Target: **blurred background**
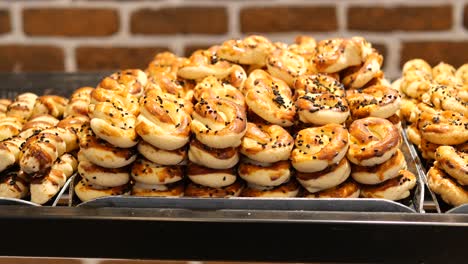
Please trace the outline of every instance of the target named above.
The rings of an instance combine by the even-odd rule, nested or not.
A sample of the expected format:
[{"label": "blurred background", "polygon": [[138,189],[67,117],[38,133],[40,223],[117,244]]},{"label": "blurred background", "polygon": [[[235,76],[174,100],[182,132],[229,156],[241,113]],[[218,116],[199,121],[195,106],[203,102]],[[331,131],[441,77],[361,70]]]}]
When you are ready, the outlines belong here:
[{"label": "blurred background", "polygon": [[75,71],[98,71],[122,68],[144,68],[155,53],[165,50],[169,50],[179,55],[186,55],[199,48],[204,48],[231,38],[236,38],[255,33],[265,35],[275,41],[292,42],[298,34],[310,35],[318,39],[336,37],[365,36],[385,57],[385,69],[388,77],[397,77],[401,65],[410,58],[422,57],[432,64],[444,61],[458,66],[468,61],[468,1],[462,0],[388,0],[384,1],[366,0],[275,0],[269,1],[249,0],[152,0],[28,0],[14,1],[2,0],[0,4],[0,72]]}]

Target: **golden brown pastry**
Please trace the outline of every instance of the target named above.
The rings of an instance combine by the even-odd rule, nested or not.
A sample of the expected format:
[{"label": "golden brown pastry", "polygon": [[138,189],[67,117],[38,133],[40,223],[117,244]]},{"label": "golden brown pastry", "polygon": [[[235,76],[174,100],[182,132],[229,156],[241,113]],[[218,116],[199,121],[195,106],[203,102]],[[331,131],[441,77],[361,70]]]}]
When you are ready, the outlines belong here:
[{"label": "golden brown pastry", "polygon": [[217,56],[222,59],[235,63],[239,64],[254,65],[264,66],[266,63],[266,58],[274,48],[274,45],[267,39],[261,36],[252,35],[254,36],[249,36],[242,40],[229,40],[224,42],[219,48],[217,52]]},{"label": "golden brown pastry", "polygon": [[144,94],[144,87],[146,86],[148,79],[146,74],[142,71],[138,69],[126,69],[114,73],[109,76],[105,77],[97,86],[96,90],[100,89],[104,89],[113,91],[118,94],[124,95],[128,94],[138,98]]},{"label": "golden brown pastry", "polygon": [[186,162],[187,158],[187,148],[183,147],[179,149],[173,150],[165,150],[155,147],[148,143],[144,141],[140,141],[137,147],[139,153],[149,160],[156,163],[163,165],[182,165]]},{"label": "golden brown pastry", "polygon": [[298,196],[300,190],[300,186],[295,179],[290,179],[290,180],[280,185],[271,187],[267,187],[253,184],[249,182],[246,187],[242,191],[240,195],[242,197],[252,197],[275,198],[290,198]]},{"label": "golden brown pastry", "polygon": [[247,126],[247,119],[245,109],[237,104],[225,99],[202,99],[194,106],[194,110],[192,114],[191,130],[199,141],[205,145],[214,148],[221,148],[236,147],[240,145],[242,138],[246,132]]},{"label": "golden brown pastry", "polygon": [[192,182],[187,185],[185,189],[185,196],[189,197],[210,198],[220,198],[239,197],[244,187],[244,183],[240,180],[239,180],[227,186],[219,188],[215,188],[199,185]]},{"label": "golden brown pastry", "polygon": [[316,67],[319,72],[332,73],[340,71],[351,66],[359,65],[361,62],[361,48],[356,42],[351,40],[341,39],[333,39],[323,40],[317,43],[314,56],[312,60]]},{"label": "golden brown pastry", "polygon": [[345,122],[349,116],[350,112],[346,99],[341,97],[336,96],[330,93],[316,94],[307,93],[298,97],[295,102],[300,121],[316,125],[325,125],[330,123],[341,124]]},{"label": "golden brown pastry", "polygon": [[130,184],[121,185],[123,186],[111,187],[112,188],[93,185],[86,181],[86,179],[83,179],[76,184],[74,189],[75,193],[80,200],[84,202],[92,200],[103,197],[110,196],[123,195],[130,194],[131,188]]},{"label": "golden brown pastry", "polygon": [[267,163],[255,161],[250,159],[244,158],[239,165],[238,170],[239,176],[247,182],[251,184],[262,186],[278,186],[290,180],[292,174],[289,161],[285,160],[272,163]]},{"label": "golden brown pastry", "polygon": [[351,172],[351,166],[346,158],[343,158],[336,164],[329,165],[328,167],[323,170],[314,172],[307,173],[298,171],[296,175],[298,181],[308,192],[313,193],[317,192],[334,187],[340,184],[346,180],[349,176]]},{"label": "golden brown pastry", "polygon": [[387,118],[395,114],[398,110],[400,106],[400,97],[398,92],[386,86],[372,86],[367,88],[347,91],[346,99],[347,99],[351,112],[352,117],[356,119],[372,116],[373,117]]},{"label": "golden brown pastry", "polygon": [[132,166],[131,171],[131,175],[134,180],[141,183],[153,185],[158,185],[174,183],[183,179],[183,172],[181,166],[163,166],[145,159],[140,158],[135,161]]},{"label": "golden brown pastry", "polygon": [[47,203],[50,199],[56,195],[64,185],[68,178],[71,177],[76,170],[77,166],[77,160],[70,154],[64,154],[55,161],[50,170],[44,177],[32,180],[30,185],[31,201],[38,204],[43,204]]},{"label": "golden brown pastry", "polygon": [[254,70],[249,76],[247,80],[243,91],[247,105],[248,105],[249,109],[262,118],[270,123],[282,126],[292,126],[293,124],[296,110],[292,100],[292,91],[284,81],[274,77],[262,70]]},{"label": "golden brown pastry", "polygon": [[245,98],[240,90],[229,84],[223,83],[219,80],[213,76],[208,76],[201,81],[197,83],[194,89],[194,96],[195,100],[199,101],[202,99],[206,100],[209,99],[225,99],[233,102],[243,107],[246,107]]},{"label": "golden brown pastry", "polygon": [[293,52],[286,49],[276,49],[267,57],[266,61],[268,71],[272,76],[280,79],[287,83],[290,87],[294,84],[294,80],[299,76],[305,74],[308,68],[308,64],[305,58]]},{"label": "golden brown pastry", "polygon": [[383,163],[392,157],[399,147],[402,139],[398,129],[389,121],[385,119],[373,117],[367,117],[367,118],[355,120],[349,128],[350,140],[350,144],[347,156],[352,163],[362,166],[374,166]]},{"label": "golden brown pastry", "polygon": [[227,169],[214,169],[191,163],[187,167],[187,175],[191,181],[197,184],[213,188],[219,188],[231,185],[235,182],[237,178],[235,168]]},{"label": "golden brown pastry", "polygon": [[348,132],[343,126],[335,124],[323,125],[325,126],[304,129],[298,132],[295,141],[295,147],[291,154],[291,162],[295,169],[302,172],[317,172],[325,169],[332,164],[336,164],[341,161],[346,154],[349,145]]},{"label": "golden brown pastry", "polygon": [[351,178],[347,178],[349,179],[345,181],[339,185],[328,189],[313,193],[306,192],[303,197],[310,198],[358,198],[360,194],[360,186]]},{"label": "golden brown pastry", "polygon": [[381,164],[373,166],[363,166],[353,165],[351,175],[355,181],[359,182],[359,183],[372,185],[381,183],[392,178],[397,177],[400,170],[406,169],[406,161],[404,156],[401,150],[397,150],[397,152],[388,160]]},{"label": "golden brown pastry", "polygon": [[91,101],[91,94],[94,89],[95,88],[89,87],[82,87],[74,91],[70,98],[70,100],[66,108],[64,113],[64,117],[73,116],[83,115],[84,116],[88,116],[88,107]]},{"label": "golden brown pastry", "polygon": [[158,148],[168,150],[173,150],[178,149],[186,145],[189,140],[191,118],[185,107],[185,100],[176,98],[168,94],[152,94],[142,98],[140,101],[141,107],[141,112],[137,122],[136,131],[143,140]]},{"label": "golden brown pastry", "polygon": [[102,167],[107,168],[117,168],[124,167],[132,163],[136,158],[136,153],[135,149],[118,148],[113,146],[105,141],[97,138],[89,127],[90,126],[85,126],[81,135],[79,141],[80,150],[85,157],[90,160],[95,164]]},{"label": "golden brown pastry", "polygon": [[8,107],[12,102],[11,100],[2,98],[1,100],[0,98],[0,117],[4,117],[5,116],[8,109]]},{"label": "golden brown pastry", "polygon": [[335,78],[329,75],[320,73],[318,74],[308,75],[304,75],[300,76],[296,79],[294,83],[295,95],[295,100],[300,95],[308,93],[315,94],[332,94],[338,97],[345,97],[345,90],[343,85]]},{"label": "golden brown pastry", "polygon": [[22,128],[22,124],[20,120],[18,118],[14,117],[2,117],[0,121],[0,141],[11,138],[19,134]]},{"label": "golden brown pastry", "polygon": [[436,193],[440,195],[443,200],[450,205],[457,206],[468,203],[468,191],[465,186],[460,185],[457,181],[453,179],[440,168],[438,167],[437,163],[431,168],[430,168],[427,174],[429,188]]},{"label": "golden brown pastry", "polygon": [[15,97],[15,99],[8,107],[7,114],[6,112],[7,117],[17,118],[19,122],[23,123],[27,121],[31,116],[33,114],[33,110],[37,97],[38,96],[32,93],[23,93]]},{"label": "golden brown pastry", "polygon": [[415,187],[417,179],[415,175],[410,172],[406,170],[401,170],[397,177],[391,179],[381,183],[377,185],[362,185],[360,196],[366,198],[381,198],[390,200],[395,201],[407,198],[410,194],[410,191]]},{"label": "golden brown pastry", "polygon": [[11,170],[13,171],[4,172],[0,178],[0,197],[21,199],[26,197],[29,193],[29,184],[26,179],[26,176],[21,171],[15,170]]},{"label": "golden brown pastry", "polygon": [[89,160],[88,160],[81,150],[78,154],[78,158],[79,162],[78,167],[78,172],[82,178],[86,179],[89,183],[97,186],[108,187],[115,187],[123,185],[129,182],[130,178],[130,168],[129,166],[118,168],[105,168],[94,164]]},{"label": "golden brown pastry", "polygon": [[253,160],[261,162],[272,163],[284,160],[288,160],[293,148],[294,139],[285,129],[280,126],[276,125],[257,124],[248,122],[247,125],[247,131],[242,140],[240,151],[242,154]]},{"label": "golden brown pastry", "polygon": [[441,146],[436,149],[435,158],[437,162],[438,166],[454,178],[462,185],[468,185],[468,153],[463,152],[461,151],[457,151],[454,147],[450,146]]},{"label": "golden brown pastry", "polygon": [[62,117],[67,106],[69,101],[68,99],[60,96],[50,95],[45,95],[37,98],[33,110],[32,116],[43,115],[49,115],[53,116],[57,118],[61,118]]},{"label": "golden brown pastry", "polygon": [[237,164],[239,160],[239,156],[238,149],[231,147],[219,149],[209,147],[203,144],[199,140],[193,139],[190,143],[188,153],[188,157],[191,162],[207,167],[215,169],[228,169],[233,167]]},{"label": "golden brown pastry", "polygon": [[433,143],[443,145],[452,145],[461,144],[468,141],[468,118],[457,112],[445,110],[447,111],[422,111],[419,115],[418,127],[421,133],[423,138]]},{"label": "golden brown pastry", "polygon": [[180,197],[184,196],[184,183],[181,181],[175,183],[162,185],[156,185],[146,184],[139,182],[135,183],[132,188],[131,195],[136,196],[159,197]]}]

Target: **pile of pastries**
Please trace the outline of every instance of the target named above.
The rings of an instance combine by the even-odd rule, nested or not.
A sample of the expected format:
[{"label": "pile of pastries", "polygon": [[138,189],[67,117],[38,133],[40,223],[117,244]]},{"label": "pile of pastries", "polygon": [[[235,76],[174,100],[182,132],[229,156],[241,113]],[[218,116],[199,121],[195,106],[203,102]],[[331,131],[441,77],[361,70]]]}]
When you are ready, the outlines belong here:
[{"label": "pile of pastries", "polygon": [[[191,197],[287,197],[342,198],[361,197],[400,200],[409,196],[416,183],[416,177],[406,169],[406,162],[399,148],[402,143],[400,118],[398,114],[401,102],[399,93],[385,78],[381,69],[383,58],[364,38],[315,40],[305,36],[298,36],[293,44],[275,43],[261,36],[253,35],[240,40],[229,40],[205,50],[197,50],[188,58],[178,57],[168,52],[157,54],[144,71],[136,69],[123,70],[106,77],[94,88],[80,88],[71,96],[69,104],[76,101],[76,114],[67,117],[80,118],[80,122],[71,122],[79,143],[64,152],[76,156],[77,170],[81,178],[74,188],[79,200],[86,201],[105,196],[130,194],[138,196]],[[18,171],[25,174],[26,179],[32,178],[31,171],[24,172],[20,158]]]},{"label": "pile of pastries", "polygon": [[456,69],[447,63],[441,63],[432,68],[425,60],[415,59],[405,63],[402,77],[393,83],[394,88],[399,89],[404,96],[402,100],[401,115],[409,124],[406,132],[410,141],[417,146],[422,156],[431,166],[427,173],[428,185],[435,193],[439,194],[444,201],[451,205],[457,206],[468,202],[468,192],[465,187],[468,183],[468,63]]}]

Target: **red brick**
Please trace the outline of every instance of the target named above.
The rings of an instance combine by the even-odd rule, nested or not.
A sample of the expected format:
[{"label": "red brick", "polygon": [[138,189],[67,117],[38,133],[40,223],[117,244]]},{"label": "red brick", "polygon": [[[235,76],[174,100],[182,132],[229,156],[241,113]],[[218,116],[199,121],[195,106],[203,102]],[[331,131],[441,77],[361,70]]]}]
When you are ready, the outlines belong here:
[{"label": "red brick", "polygon": [[15,44],[11,45],[0,45],[0,71],[4,72],[19,71],[23,72],[36,71],[64,71],[64,54],[62,49],[58,47],[42,45],[41,46],[31,45],[18,45]]},{"label": "red brick", "polygon": [[425,6],[409,7],[405,6],[387,7],[368,7],[356,6],[348,8],[348,28],[352,30],[371,31],[381,31],[385,32],[398,30],[407,31],[436,31],[447,30],[451,28],[453,23],[452,12],[452,7],[449,5],[444,5],[440,6]]},{"label": "red brick", "polygon": [[5,10],[0,10],[0,34],[2,34],[7,33],[11,31],[11,26],[10,15],[9,11]]},{"label": "red brick", "polygon": [[151,35],[152,34],[222,34],[227,32],[228,28],[228,16],[225,8],[219,7],[198,7],[184,6],[186,7],[181,7],[154,9],[142,9],[138,10],[131,15],[131,32],[137,34]]},{"label": "red brick", "polygon": [[462,65],[468,61],[468,41],[419,41],[415,42],[408,42],[402,43],[400,65],[401,67],[407,61],[411,59],[417,58],[421,58],[426,60],[430,64],[434,66],[440,62],[444,62],[449,63],[456,67],[458,67]]},{"label": "red brick", "polygon": [[24,30],[27,35],[36,36],[66,36],[70,37],[93,36],[108,36],[117,32],[119,28],[119,20],[118,13],[115,9],[81,8],[31,8],[23,11],[23,16]]},{"label": "red brick", "polygon": [[330,7],[296,6],[292,7],[286,6],[282,6],[278,7],[250,7],[241,10],[240,17],[241,31],[245,33],[260,32],[266,32],[264,33],[275,32],[302,31],[311,32],[332,31],[337,30],[337,21],[335,7]]},{"label": "red brick", "polygon": [[107,47],[86,46],[82,47],[78,47],[76,51],[76,60],[78,69],[84,71],[91,71],[110,70],[132,68],[145,68],[154,56],[156,53],[168,50],[167,48],[163,47]]}]

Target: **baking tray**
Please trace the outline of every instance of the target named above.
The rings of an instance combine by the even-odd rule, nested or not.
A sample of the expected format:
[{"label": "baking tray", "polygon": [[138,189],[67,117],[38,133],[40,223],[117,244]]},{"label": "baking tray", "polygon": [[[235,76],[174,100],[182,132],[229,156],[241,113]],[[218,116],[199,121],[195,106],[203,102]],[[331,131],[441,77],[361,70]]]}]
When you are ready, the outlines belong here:
[{"label": "baking tray", "polygon": [[309,211],[329,211],[352,212],[384,212],[407,213],[424,213],[423,205],[424,203],[424,185],[420,175],[421,165],[419,159],[415,160],[414,157],[415,152],[411,152],[407,138],[403,134],[403,143],[401,149],[408,164],[408,169],[416,175],[417,179],[417,183],[411,194],[411,197],[398,202],[382,199],[375,199],[357,198],[351,199],[329,198],[250,198],[244,197],[222,198],[197,198],[181,197],[183,198],[119,196],[114,196],[104,197],[81,203],[74,194],[74,185],[78,180],[79,176],[70,186],[70,205],[79,207],[98,208],[163,208],[197,210],[264,210]]},{"label": "baking tray", "polygon": [[[168,207],[208,209],[229,210],[260,208],[271,208],[277,210],[303,210],[369,212],[416,212],[423,213],[424,197],[424,185],[417,167],[421,165],[410,150],[407,138],[403,135],[404,141],[402,149],[408,164],[408,169],[416,175],[418,179],[416,186],[413,190],[410,198],[397,202],[381,199],[321,199],[299,198],[282,199],[234,198],[227,199],[205,198],[162,198],[132,197],[128,196],[122,197],[106,197],[78,205],[82,207],[124,207],[163,208]],[[111,72],[90,72],[88,73],[40,73],[0,74],[2,81],[0,92],[0,97],[12,98],[19,93],[30,91],[39,94],[55,94],[69,97],[74,90],[83,86],[96,86],[102,78]],[[73,194],[73,182],[75,177],[71,177],[69,181],[69,193],[62,193],[61,200],[68,198],[68,206],[77,206],[76,199]]]}]

